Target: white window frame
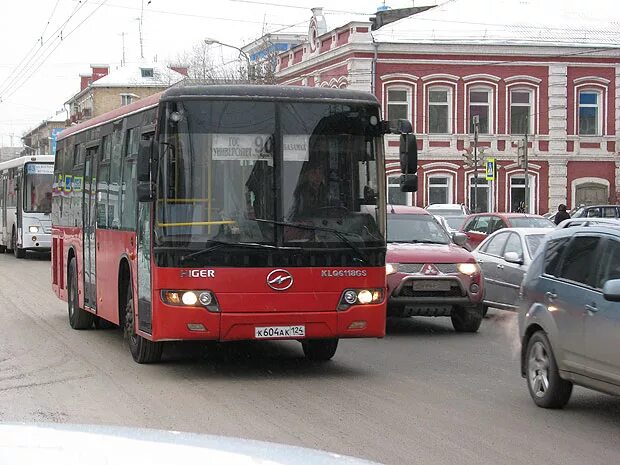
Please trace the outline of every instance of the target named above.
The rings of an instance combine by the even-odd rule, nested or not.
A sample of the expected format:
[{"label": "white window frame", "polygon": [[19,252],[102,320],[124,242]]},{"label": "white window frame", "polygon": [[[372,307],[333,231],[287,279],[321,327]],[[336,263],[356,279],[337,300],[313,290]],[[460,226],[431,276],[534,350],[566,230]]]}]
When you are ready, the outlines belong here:
[{"label": "white window frame", "polygon": [[[518,133],[513,133],[512,128],[512,110],[513,106],[522,107],[528,107],[529,109],[528,116],[529,114],[528,123],[528,134],[534,134],[534,122],[535,118],[534,113],[534,93],[532,89],[518,87],[516,88],[510,88],[509,93],[509,125],[508,129],[510,134],[523,135]],[[527,93],[529,97],[529,102],[527,105],[522,103],[513,103],[513,93],[516,92],[523,93]]]},{"label": "white window frame", "polygon": [[[125,106],[130,104],[136,101],[139,97],[138,95],[130,93],[122,93],[120,94],[121,100],[121,106]],[[130,99],[129,103],[124,103],[125,98],[126,99]]]},{"label": "white window frame", "polygon": [[[586,87],[578,89],[577,93],[577,119],[576,124],[577,134],[581,136],[592,137],[601,136],[603,133],[603,119],[601,116],[603,113],[603,92],[599,89]],[[580,115],[582,106],[584,108],[596,108],[597,112],[596,131],[594,134],[582,134],[580,128]],[[582,93],[586,93],[595,94],[597,97],[597,104],[581,104],[580,102]]]},{"label": "white window frame", "polygon": [[454,195],[453,188],[454,176],[450,174],[446,173],[436,173],[430,174],[426,177],[425,187],[426,199],[426,206],[430,205],[430,192],[431,184],[430,180],[440,178],[447,179],[447,184],[434,184],[433,187],[445,186],[448,194],[446,203],[450,204],[454,202]]},{"label": "white window frame", "polygon": [[[486,135],[490,135],[494,134],[494,123],[493,106],[494,92],[492,87],[475,85],[468,88],[467,93],[467,111],[468,113],[467,128],[468,133],[473,134],[473,131],[471,130],[472,120],[473,117],[471,107],[474,106],[486,106],[488,109],[488,132],[479,132],[479,134]],[[486,92],[488,96],[487,103],[477,102],[471,102],[471,92]]]},{"label": "white window frame", "polygon": [[[529,173],[529,183],[528,188],[529,192],[528,211],[525,213],[536,213],[537,209],[535,204],[536,198],[536,192],[538,188],[537,183],[537,177]],[[512,199],[513,179],[525,179],[525,174],[517,172],[509,175],[508,180],[508,203],[506,207],[509,212],[512,210]],[[525,184],[514,185],[514,188],[525,189]]]},{"label": "white window frame", "polygon": [[[387,174],[386,190],[387,189],[386,195],[389,205],[389,195],[390,189],[395,189],[397,188],[400,192],[400,185],[401,173],[395,173],[393,174]],[[413,205],[413,193],[409,192],[405,193],[406,205],[409,206]]]},{"label": "white window frame", "polygon": [[[399,105],[406,106],[406,116],[407,120],[412,122],[412,91],[411,87],[407,86],[394,84],[395,85],[387,85],[385,88],[385,98],[386,102],[385,109],[385,116],[388,121],[389,119],[389,109],[390,105]],[[390,91],[404,91],[406,94],[406,98],[405,102],[399,101],[394,102],[390,102],[389,98],[390,96]]]},{"label": "white window frame", "polygon": [[[426,132],[429,134],[452,134],[453,130],[452,124],[453,116],[453,104],[452,87],[441,85],[432,85],[427,88],[426,94],[427,106],[426,112],[427,116]],[[443,133],[430,133],[430,109],[431,105],[447,105],[448,109],[447,114],[447,132]],[[445,91],[447,94],[447,103],[430,102],[430,93],[433,91]]]},{"label": "white window frame", "polygon": [[[478,211],[474,212],[473,206],[473,202],[472,189],[474,185],[474,172],[469,172],[467,176],[468,181],[467,188],[466,197],[468,201],[468,206],[473,213],[490,213],[494,211],[493,192],[493,187],[492,182],[486,181],[485,172],[477,172],[478,181],[485,180],[487,184],[479,184],[479,186],[485,186],[479,188],[485,188],[487,192],[487,199],[488,211]],[[478,201],[478,205],[480,205]]]}]

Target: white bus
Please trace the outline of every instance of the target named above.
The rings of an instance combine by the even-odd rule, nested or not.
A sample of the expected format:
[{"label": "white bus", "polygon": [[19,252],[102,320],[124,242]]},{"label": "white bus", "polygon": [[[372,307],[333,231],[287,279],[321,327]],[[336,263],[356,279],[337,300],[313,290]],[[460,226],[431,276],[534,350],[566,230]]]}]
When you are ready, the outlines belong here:
[{"label": "white bus", "polygon": [[54,161],[55,156],[49,155],[20,157],[0,163],[0,253],[12,251],[17,258],[24,258],[27,250],[40,251],[44,252],[51,250],[51,205]]}]

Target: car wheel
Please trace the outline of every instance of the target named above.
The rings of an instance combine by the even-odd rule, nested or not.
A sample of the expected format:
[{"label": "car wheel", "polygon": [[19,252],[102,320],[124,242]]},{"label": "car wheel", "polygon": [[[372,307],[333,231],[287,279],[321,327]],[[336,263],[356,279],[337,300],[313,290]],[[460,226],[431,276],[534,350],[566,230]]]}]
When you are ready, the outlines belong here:
[{"label": "car wheel", "polygon": [[317,339],[313,340],[308,340],[302,341],[302,346],[305,357],[310,360],[315,361],[327,361],[333,358],[336,352],[338,344],[338,339]]},{"label": "car wheel", "polygon": [[455,307],[452,311],[451,318],[454,329],[458,332],[477,332],[481,324],[483,317],[483,306],[482,304],[474,306],[465,306]]},{"label": "car wheel", "polygon": [[124,328],[124,334],[128,341],[132,356],[135,362],[142,364],[157,363],[161,360],[163,348],[163,343],[151,341],[135,333],[134,316],[133,291],[130,283],[127,292],[127,301],[125,309]]},{"label": "car wheel", "polygon": [[526,357],[526,372],[528,389],[533,400],[539,407],[548,408],[561,408],[565,406],[569,400],[572,393],[573,385],[572,383],[560,377],[556,362],[548,339],[544,332],[538,331],[532,335],[527,344]]},{"label": "car wheel", "polygon": [[78,279],[76,259],[72,258],[69,265],[68,276],[68,297],[67,301],[68,305],[68,312],[70,327],[77,330],[88,329],[93,325],[94,315],[87,311],[79,307],[78,286]]}]

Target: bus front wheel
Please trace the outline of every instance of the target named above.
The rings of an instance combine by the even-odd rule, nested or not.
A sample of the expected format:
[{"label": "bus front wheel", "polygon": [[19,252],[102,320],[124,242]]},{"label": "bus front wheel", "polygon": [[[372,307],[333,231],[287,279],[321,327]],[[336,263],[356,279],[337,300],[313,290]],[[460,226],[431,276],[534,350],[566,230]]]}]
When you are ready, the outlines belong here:
[{"label": "bus front wheel", "polygon": [[142,364],[155,363],[161,361],[163,347],[163,343],[153,342],[135,333],[134,316],[133,291],[130,284],[127,290],[127,302],[125,310],[124,327],[124,332],[129,345],[132,356],[135,362]]},{"label": "bus front wheel", "polygon": [[311,339],[302,341],[302,346],[305,357],[309,360],[316,361],[328,361],[332,359],[336,352],[338,344],[338,339]]},{"label": "bus front wheel", "polygon": [[68,275],[68,310],[70,326],[74,329],[79,330],[92,328],[94,315],[84,310],[79,307],[78,286],[78,277],[76,259],[75,257],[70,260]]}]

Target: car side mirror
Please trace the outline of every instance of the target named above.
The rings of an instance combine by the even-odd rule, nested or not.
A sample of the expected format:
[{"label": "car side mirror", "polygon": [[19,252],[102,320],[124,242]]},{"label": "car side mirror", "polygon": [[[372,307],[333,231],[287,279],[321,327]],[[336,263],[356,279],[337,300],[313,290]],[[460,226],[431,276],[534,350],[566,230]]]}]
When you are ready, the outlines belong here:
[{"label": "car side mirror", "polygon": [[522,265],[523,263],[523,259],[520,255],[515,252],[506,252],[503,257],[506,262]]},{"label": "car side mirror", "polygon": [[468,237],[465,233],[459,232],[455,232],[453,233],[452,234],[452,239],[455,244],[462,247],[467,243]]},{"label": "car side mirror", "polygon": [[603,295],[605,300],[613,302],[620,302],[620,279],[612,279],[614,280],[609,280],[604,283],[603,290]]}]

